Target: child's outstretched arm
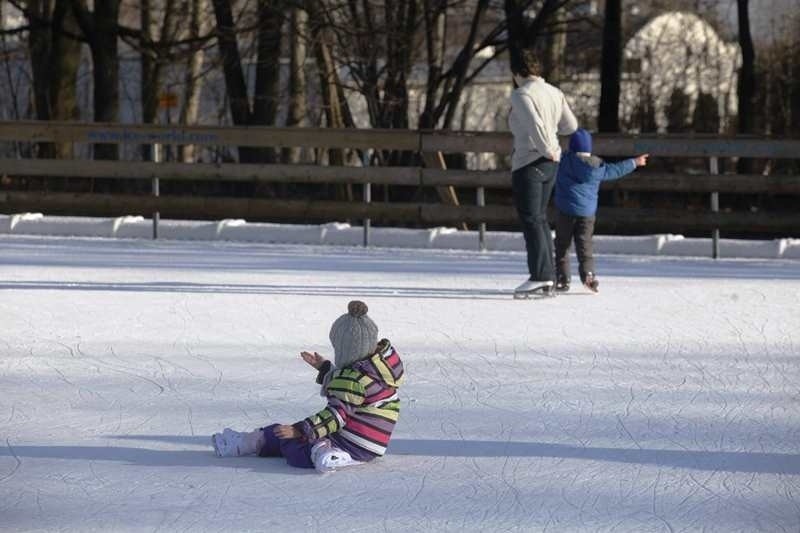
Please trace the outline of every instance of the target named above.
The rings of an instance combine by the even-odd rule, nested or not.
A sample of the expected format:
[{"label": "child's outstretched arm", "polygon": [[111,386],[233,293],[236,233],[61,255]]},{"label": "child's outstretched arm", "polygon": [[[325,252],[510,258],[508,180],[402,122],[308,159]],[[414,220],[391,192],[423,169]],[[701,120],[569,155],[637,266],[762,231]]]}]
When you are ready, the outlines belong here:
[{"label": "child's outstretched arm", "polygon": [[319,370],[322,366],[327,360],[318,353],[316,352],[311,353],[306,351],[304,351],[299,354],[304,361],[317,370]]},{"label": "child's outstretched arm", "polygon": [[615,163],[604,163],[605,172],[602,181],[609,181],[618,179],[634,171],[637,167],[646,165],[649,154],[645,154]]},{"label": "child's outstretched arm", "polygon": [[300,355],[303,360],[318,371],[316,382],[319,384],[324,385],[326,381],[326,377],[330,374],[333,369],[333,364],[316,352],[311,353],[303,350]]}]

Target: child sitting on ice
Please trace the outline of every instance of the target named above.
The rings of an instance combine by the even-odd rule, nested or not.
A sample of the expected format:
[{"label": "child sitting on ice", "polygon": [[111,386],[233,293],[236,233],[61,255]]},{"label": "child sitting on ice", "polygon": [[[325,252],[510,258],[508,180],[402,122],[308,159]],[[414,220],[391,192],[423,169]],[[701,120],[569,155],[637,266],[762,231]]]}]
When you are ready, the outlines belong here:
[{"label": "child sitting on ice", "polygon": [[301,352],[301,358],[318,371],[317,381],[321,386],[321,395],[327,398],[327,406],[319,412],[292,425],[273,424],[249,433],[240,433],[227,428],[211,437],[216,455],[222,457],[258,454],[263,457],[284,457],[289,465],[304,468],[315,468],[320,472],[331,471],[339,467],[363,463],[384,455],[399,414],[399,402],[397,390],[403,379],[403,365],[398,354],[387,339],[377,341],[378,328],[367,315],[368,307],[362,301],[351,301],[348,305],[348,313],[341,316],[333,323],[329,336],[335,355],[333,364],[317,353]]},{"label": "child sitting on ice", "polygon": [[592,241],[598,201],[598,193],[601,182],[618,179],[634,171],[637,167],[646,165],[648,154],[616,163],[607,163],[598,157],[591,155],[592,145],[592,135],[584,129],[578,129],[570,136],[569,151],[562,155],[558,168],[554,195],[557,212],[555,248],[556,254],[556,291],[565,292],[569,290],[570,280],[569,250],[574,237],[579,265],[579,273],[582,283],[593,292],[598,292],[599,283],[596,276],[592,248]]}]

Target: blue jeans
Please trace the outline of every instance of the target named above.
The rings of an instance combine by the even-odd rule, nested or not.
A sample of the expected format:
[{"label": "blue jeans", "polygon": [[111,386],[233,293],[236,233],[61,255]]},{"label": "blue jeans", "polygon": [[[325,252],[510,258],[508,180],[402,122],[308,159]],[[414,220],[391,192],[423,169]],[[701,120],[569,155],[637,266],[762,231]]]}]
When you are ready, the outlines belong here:
[{"label": "blue jeans", "polygon": [[545,158],[541,158],[512,172],[512,186],[515,205],[519,216],[526,245],[528,269],[532,281],[555,281],[554,265],[554,246],[547,218],[547,207],[553,190],[558,163]]}]

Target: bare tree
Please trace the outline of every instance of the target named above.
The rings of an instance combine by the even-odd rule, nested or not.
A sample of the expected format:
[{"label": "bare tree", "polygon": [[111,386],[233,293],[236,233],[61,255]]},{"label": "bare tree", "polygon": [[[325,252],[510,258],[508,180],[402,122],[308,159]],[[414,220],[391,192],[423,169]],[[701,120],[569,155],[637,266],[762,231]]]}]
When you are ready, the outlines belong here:
[{"label": "bare tree", "polygon": [[[327,13],[328,8],[323,0],[306,0],[304,4],[309,16],[309,24],[308,33],[311,41],[320,83],[320,90],[322,94],[324,112],[327,127],[355,127],[354,123],[344,91],[344,84],[340,78],[335,47],[336,40],[335,27]],[[346,62],[346,54],[342,54],[339,61]]]},{"label": "bare tree", "polygon": [[528,15],[534,4],[531,0],[504,0],[504,8],[506,13],[509,60],[512,71],[517,69],[521,61],[521,51],[525,49],[534,48],[538,39],[542,36],[543,30],[548,22],[556,11],[568,4],[569,0],[544,0],[532,20]]},{"label": "bare tree", "polygon": [[[212,0],[217,26],[217,39],[219,51],[221,57],[231,113],[234,124],[241,125],[273,125],[276,117],[281,43],[281,29],[285,16],[283,10],[284,2],[278,1],[258,0],[256,6],[257,28],[256,45],[257,49],[255,87],[251,102],[237,36],[238,31],[233,15],[232,0]],[[270,163],[275,161],[275,151],[270,149],[257,149],[250,147],[239,147],[239,159],[243,162],[263,162]]]},{"label": "bare tree", "polygon": [[[197,123],[200,108],[201,78],[205,55],[205,49],[199,45],[187,56],[184,62],[184,78],[182,102],[179,117],[179,123],[188,125]],[[207,15],[208,0],[197,0],[190,3],[190,7],[187,34],[187,38],[193,40],[198,38],[206,33],[210,26],[210,21]],[[178,149],[178,157],[181,162],[193,162],[196,158],[196,149],[194,145],[181,145]]]},{"label": "bare tree", "polygon": [[566,24],[567,16],[567,10],[562,7],[555,11],[552,17],[552,21],[545,35],[545,46],[542,63],[543,71],[543,76],[554,83],[559,83],[565,75],[564,68],[567,39]]},{"label": "bare tree", "polygon": [[607,0],[605,8],[601,68],[601,92],[599,108],[598,127],[600,132],[619,132],[619,111],[622,51],[622,0]]},{"label": "bare tree", "polygon": [[[95,122],[117,122],[119,115],[119,62],[118,49],[120,0],[106,0],[95,2],[93,11],[88,9],[83,0],[71,0],[71,5],[82,33],[91,50],[93,69],[93,102]],[[94,153],[95,159],[118,159],[118,146],[116,144],[95,144]]]},{"label": "bare tree", "polygon": [[370,124],[374,127],[385,128],[408,128],[408,90],[407,83],[413,59],[413,49],[418,20],[417,0],[394,0],[379,2],[367,2],[324,0],[315,2],[315,14],[327,28],[325,33],[335,41],[336,49],[332,49],[336,61],[346,67],[356,89],[365,99]]},{"label": "bare tree", "polygon": [[[295,6],[291,9],[290,22],[290,31],[289,35],[290,43],[289,99],[289,104],[286,125],[290,127],[301,125],[306,118],[307,108],[307,83],[305,73],[305,65],[307,54],[308,24],[308,14],[303,8]],[[282,157],[285,162],[296,163],[300,161],[300,148],[286,148]]]},{"label": "bare tree", "polygon": [[[31,0],[24,3],[18,2],[14,4],[23,12],[29,23],[28,42],[33,78],[34,106],[37,120],[76,120],[79,116],[79,110],[77,92],[77,75],[80,63],[81,42],[67,35],[71,34],[77,37],[79,31],[70,0]],[[48,158],[57,157],[71,157],[73,148],[71,143],[40,143],[38,153],[40,157]]]},{"label": "bare tree", "polygon": [[[453,46],[452,40],[445,38],[445,29],[449,15],[449,3],[443,0],[426,0],[424,9],[428,71],[425,108],[420,119],[420,128],[451,128],[465,89],[487,66],[507,52],[512,70],[519,64],[521,50],[534,47],[547,29],[549,35],[562,31],[569,20],[560,18],[556,21],[554,15],[560,12],[565,13],[571,5],[579,3],[574,0],[504,0],[502,14],[493,21],[490,15],[500,10],[490,2],[477,0],[468,18],[469,28],[458,47],[450,65],[445,65],[444,50],[447,45]],[[491,54],[476,61],[477,55],[491,49]],[[559,26],[549,26],[554,20]]]},{"label": "bare tree", "polygon": [[470,66],[478,52],[492,45],[501,30],[499,25],[494,27],[484,38],[480,39],[480,28],[489,7],[488,0],[478,0],[470,18],[469,30],[450,67],[445,69],[443,52],[440,47],[446,42],[441,21],[442,15],[446,17],[448,7],[446,2],[439,2],[429,6],[425,14],[427,32],[426,36],[428,56],[428,73],[425,108],[420,119],[420,128],[436,128],[438,124],[445,129],[451,128],[464,90],[470,79],[479,73],[482,67],[473,70],[470,77]]},{"label": "bare tree", "polygon": [[[754,108],[753,107],[756,89],[755,70],[755,52],[750,29],[749,6],[749,0],[737,0],[738,26],[738,40],[742,55],[742,65],[739,73],[737,90],[738,96],[738,133],[753,133]],[[741,158],[737,164],[737,172],[742,173],[752,173],[752,160]]]},{"label": "bare tree", "polygon": [[[177,15],[177,0],[164,0],[163,5],[163,10],[156,10],[151,0],[141,0],[139,5],[140,13],[140,23],[141,81],[140,88],[142,111],[142,122],[147,124],[156,122],[159,107],[163,73],[166,62],[162,52],[163,48],[151,45],[163,40],[165,41],[174,37]],[[142,147],[143,158],[148,161],[152,157],[150,144]],[[157,29],[153,14],[158,14],[156,18],[160,21],[160,25]]]},{"label": "bare tree", "polygon": [[[333,43],[334,39],[329,17],[324,16],[325,7],[320,0],[306,0],[305,7],[309,15],[309,33],[314,51],[323,103],[326,126],[330,128],[338,128],[355,127],[338,73],[333,51]],[[328,149],[328,162],[333,165],[344,165],[346,157],[344,149]],[[354,195],[352,185],[335,187],[336,194],[341,198],[353,201]]]},{"label": "bare tree", "polygon": [[[164,0],[163,10],[156,10],[151,0],[140,0],[139,7],[140,11],[141,33],[140,45],[141,49],[141,85],[142,119],[143,123],[152,123],[156,120],[158,109],[162,75],[166,62],[159,49],[148,44],[174,38],[177,24],[177,0]],[[153,16],[155,13],[160,21],[160,26],[156,28],[156,21]]]}]

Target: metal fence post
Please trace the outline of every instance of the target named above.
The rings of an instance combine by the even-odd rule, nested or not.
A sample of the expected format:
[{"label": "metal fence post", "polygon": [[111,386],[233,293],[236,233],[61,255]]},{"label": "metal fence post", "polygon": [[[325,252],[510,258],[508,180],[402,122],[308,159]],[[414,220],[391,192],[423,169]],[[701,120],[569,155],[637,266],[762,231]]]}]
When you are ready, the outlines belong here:
[{"label": "metal fence post", "polygon": [[[369,246],[371,219],[366,217],[364,220],[364,246],[367,247]],[[364,183],[364,201],[367,205],[371,203],[371,183]]]},{"label": "metal fence post", "polygon": [[[365,218],[363,222],[363,243],[364,247],[368,247],[369,245],[370,236],[371,218]],[[369,205],[371,202],[371,183],[364,183],[363,188],[363,192],[364,202]],[[369,167],[369,156],[367,150],[364,150],[362,157],[362,163],[364,167]]]},{"label": "metal fence post", "polygon": [[[153,224],[153,238],[154,240],[158,238],[158,229],[160,217],[160,211],[155,211],[152,216]],[[160,185],[158,176],[154,175],[152,179],[152,193],[155,198],[160,197]],[[161,144],[155,143],[152,150],[153,162],[157,163],[160,162],[161,156]]]},{"label": "metal fence post", "polygon": [[[486,251],[485,233],[486,233],[486,222],[479,222],[479,249],[481,252]],[[485,190],[483,186],[477,187],[476,196],[477,194],[476,202],[479,207],[485,207]]]},{"label": "metal fence post", "polygon": [[[712,231],[712,258],[716,259],[720,257],[719,240],[720,234],[717,226]],[[719,192],[716,191],[711,192],[710,205],[712,213],[719,213]],[[718,159],[717,155],[710,158],[710,174],[714,176],[719,175]]]}]

